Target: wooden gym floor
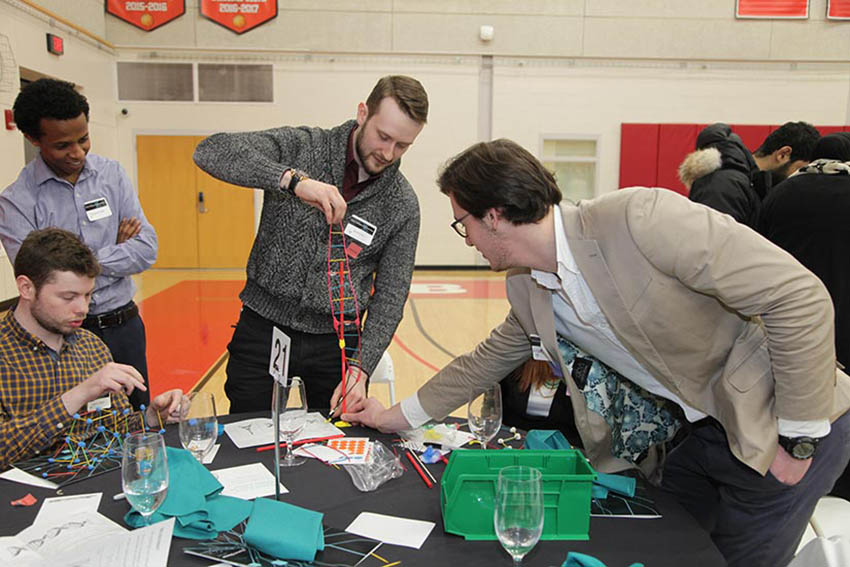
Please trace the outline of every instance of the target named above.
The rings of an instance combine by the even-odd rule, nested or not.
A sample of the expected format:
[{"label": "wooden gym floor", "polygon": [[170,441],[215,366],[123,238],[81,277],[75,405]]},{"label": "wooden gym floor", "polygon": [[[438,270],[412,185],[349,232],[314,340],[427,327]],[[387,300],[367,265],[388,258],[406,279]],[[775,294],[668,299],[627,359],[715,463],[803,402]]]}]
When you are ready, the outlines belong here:
[{"label": "wooden gym floor", "polygon": [[[138,288],[136,300],[140,305],[147,331],[147,353],[152,394],[174,387],[212,391],[216,398],[218,414],[226,414],[230,406],[223,392],[225,377],[226,349],[241,306],[238,296],[244,282],[244,270],[172,270],[154,269],[135,277]],[[504,275],[482,270],[456,271],[416,270],[403,318],[389,348],[395,368],[395,390],[397,402],[411,394],[456,355],[469,351],[505,318],[508,310],[504,287]],[[369,393],[388,405],[388,388],[382,384],[376,384]]]}]

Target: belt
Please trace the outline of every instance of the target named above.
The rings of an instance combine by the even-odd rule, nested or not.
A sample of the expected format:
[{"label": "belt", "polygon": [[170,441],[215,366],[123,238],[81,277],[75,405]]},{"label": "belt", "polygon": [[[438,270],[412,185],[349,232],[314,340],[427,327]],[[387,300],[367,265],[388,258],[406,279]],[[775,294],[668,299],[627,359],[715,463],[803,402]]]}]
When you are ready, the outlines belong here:
[{"label": "belt", "polygon": [[138,306],[132,302],[128,305],[109,312],[95,315],[90,315],[85,318],[82,326],[85,328],[97,328],[102,329],[112,327],[117,327],[138,316],[139,312]]}]

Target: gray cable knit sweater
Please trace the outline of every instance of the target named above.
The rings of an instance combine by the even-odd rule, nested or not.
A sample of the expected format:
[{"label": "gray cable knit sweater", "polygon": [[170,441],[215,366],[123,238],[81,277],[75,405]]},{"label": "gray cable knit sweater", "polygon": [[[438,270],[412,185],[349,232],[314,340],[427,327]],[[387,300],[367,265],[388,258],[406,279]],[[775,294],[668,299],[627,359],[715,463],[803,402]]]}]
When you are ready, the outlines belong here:
[{"label": "gray cable knit sweater", "polygon": [[[329,130],[311,127],[283,127],[257,132],[215,134],[202,141],[195,150],[194,161],[203,170],[217,178],[233,184],[265,190],[260,226],[247,264],[247,283],[240,296],[244,304],[269,320],[307,333],[334,333],[326,274],[327,264],[328,227],[323,213],[278,188],[281,176],[290,166],[302,170],[320,181],[342,187],[348,138],[357,121],[352,120]],[[371,374],[389,343],[401,319],[411,280],[420,223],[418,198],[396,163],[384,170],[378,179],[364,189],[348,203],[344,226],[354,214],[378,226],[371,245],[365,246],[357,258],[348,260],[361,312],[369,311],[362,329],[361,360],[363,370]]]}]

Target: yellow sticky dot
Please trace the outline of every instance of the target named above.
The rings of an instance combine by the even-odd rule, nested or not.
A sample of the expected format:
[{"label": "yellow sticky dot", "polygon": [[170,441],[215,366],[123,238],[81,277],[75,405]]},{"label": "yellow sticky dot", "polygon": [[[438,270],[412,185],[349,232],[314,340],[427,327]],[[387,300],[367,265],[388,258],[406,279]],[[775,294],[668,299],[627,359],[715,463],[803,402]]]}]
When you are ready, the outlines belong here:
[{"label": "yellow sticky dot", "polygon": [[347,422],[340,420],[333,423],[336,427],[343,428],[351,427],[351,424]]}]

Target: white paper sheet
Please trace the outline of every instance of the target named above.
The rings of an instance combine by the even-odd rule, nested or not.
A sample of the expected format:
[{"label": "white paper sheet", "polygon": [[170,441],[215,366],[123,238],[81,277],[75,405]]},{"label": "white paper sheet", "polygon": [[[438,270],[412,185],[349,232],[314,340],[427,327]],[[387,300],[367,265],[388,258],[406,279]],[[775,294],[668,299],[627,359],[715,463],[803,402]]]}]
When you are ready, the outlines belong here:
[{"label": "white paper sheet", "polygon": [[8,537],[0,537],[0,565],[8,567],[42,567],[48,564],[47,560],[41,555],[29,548],[24,541],[24,540],[15,536]]},{"label": "white paper sheet", "polygon": [[431,426],[425,426],[410,430],[400,432],[401,437],[408,441],[408,447],[421,452],[425,450],[425,443],[438,444],[445,448],[452,449],[456,449],[461,447],[476,437],[468,432],[459,430],[447,424],[441,423]]},{"label": "white paper sheet", "polygon": [[19,538],[25,542],[28,547],[43,556],[52,563],[67,563],[72,558],[82,557],[98,547],[101,541],[124,534],[127,530],[106,517],[96,513],[90,512],[54,521],[34,524],[17,534]]},{"label": "white paper sheet", "polygon": [[220,444],[215,444],[210,450],[203,458],[203,464],[211,464],[220,448]]},{"label": "white paper sheet", "polygon": [[33,524],[44,523],[58,523],[67,518],[71,518],[81,515],[97,512],[103,493],[91,493],[89,494],[45,498],[33,523]]},{"label": "white paper sheet", "polygon": [[[272,418],[253,418],[224,425],[225,431],[238,448],[254,447],[260,445],[266,445],[274,443],[274,432]],[[305,426],[300,435],[296,437],[296,441],[307,439],[324,438],[338,436],[344,436],[344,432],[329,422],[318,412],[308,413]],[[285,438],[281,437],[281,443]]]},{"label": "white paper sheet", "polygon": [[[222,484],[224,488],[221,494],[227,496],[231,496],[249,500],[256,498],[275,494],[275,476],[261,463],[252,463],[252,464],[211,471],[212,475]],[[280,484],[280,493],[289,493],[287,488]]]},{"label": "white paper sheet", "polygon": [[86,557],[72,560],[69,567],[111,567],[122,566],[145,567],[166,567],[171,543],[175,518],[171,517],[167,520],[128,532],[116,537],[110,537],[100,543],[95,551]]},{"label": "white paper sheet", "polygon": [[47,488],[55,490],[58,489],[58,485],[51,481],[35,476],[14,467],[0,474],[0,478],[14,482],[35,486]]},{"label": "white paper sheet", "polygon": [[347,532],[379,540],[386,543],[419,549],[435,526],[433,522],[409,519],[367,512],[362,512],[345,530]]}]

